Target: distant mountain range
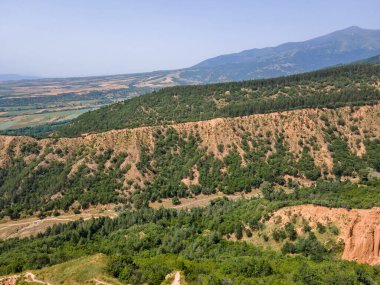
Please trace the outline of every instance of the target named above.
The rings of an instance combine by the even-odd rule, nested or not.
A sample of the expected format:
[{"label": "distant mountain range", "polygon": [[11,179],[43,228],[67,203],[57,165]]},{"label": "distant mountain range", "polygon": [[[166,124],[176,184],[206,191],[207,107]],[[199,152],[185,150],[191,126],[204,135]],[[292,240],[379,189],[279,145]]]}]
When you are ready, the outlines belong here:
[{"label": "distant mountain range", "polygon": [[326,35],[302,42],[293,42],[282,44],[276,47],[271,47],[259,49],[252,49],[233,54],[223,55],[206,60],[188,69],[183,70],[181,76],[189,80],[199,81],[203,83],[246,80],[251,79],[275,77],[286,75],[311,71],[331,66],[348,63],[375,56],[380,54],[380,30],[370,30],[357,27],[351,27],[346,29],[334,32]]},{"label": "distant mountain range", "polygon": [[[327,67],[354,62],[373,57],[380,54],[380,30],[371,30],[354,26],[302,42],[288,42],[275,47],[268,47],[259,49],[255,48],[237,53],[222,55],[205,60],[191,67],[175,70],[168,70],[145,73],[90,77],[81,77],[81,83],[86,84],[84,79],[88,78],[93,87],[94,80],[110,80],[117,79],[118,83],[123,80],[130,87],[141,87],[160,88],[172,85],[195,84],[212,83],[274,77],[312,71]],[[0,75],[0,81],[26,79],[37,79],[37,77],[8,74]],[[72,79],[78,80],[78,78],[63,78],[54,80],[54,82],[64,81],[66,83]]]}]

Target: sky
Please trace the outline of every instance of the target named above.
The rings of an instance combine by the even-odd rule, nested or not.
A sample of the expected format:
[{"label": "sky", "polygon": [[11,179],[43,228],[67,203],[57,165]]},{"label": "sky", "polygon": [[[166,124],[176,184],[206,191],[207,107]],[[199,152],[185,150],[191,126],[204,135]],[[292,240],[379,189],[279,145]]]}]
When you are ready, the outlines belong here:
[{"label": "sky", "polygon": [[47,77],[62,77],[118,74],[182,68],[194,65],[208,58],[253,48],[259,48],[278,45],[290,41],[302,41],[338,30],[353,26],[371,29],[380,29],[380,0],[197,0],[27,0],[0,0],[0,74],[17,74]]}]

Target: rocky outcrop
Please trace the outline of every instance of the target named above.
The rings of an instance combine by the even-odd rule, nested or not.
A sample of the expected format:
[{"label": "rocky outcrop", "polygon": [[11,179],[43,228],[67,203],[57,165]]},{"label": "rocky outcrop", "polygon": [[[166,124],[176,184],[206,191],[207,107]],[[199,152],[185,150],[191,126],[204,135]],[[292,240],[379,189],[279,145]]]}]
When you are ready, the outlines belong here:
[{"label": "rocky outcrop", "polygon": [[18,278],[19,280],[20,275],[14,275],[10,276],[0,277],[0,285],[16,285]]},{"label": "rocky outcrop", "polygon": [[336,238],[344,241],[344,247],[342,259],[375,265],[380,264],[380,208],[364,209],[357,209],[349,210],[341,208],[330,208],[312,205],[301,205],[299,206],[289,207],[281,209],[274,214],[273,221],[277,216],[281,216],[282,223],[288,222],[294,215],[298,215],[304,218],[309,223],[312,228],[316,227],[317,222],[323,225],[333,225],[339,227],[340,233]]},{"label": "rocky outcrop", "polygon": [[344,238],[345,242],[345,246],[342,258],[356,261],[360,263],[380,264],[380,208],[375,208],[375,209],[359,212],[356,218],[352,222],[348,229]]}]

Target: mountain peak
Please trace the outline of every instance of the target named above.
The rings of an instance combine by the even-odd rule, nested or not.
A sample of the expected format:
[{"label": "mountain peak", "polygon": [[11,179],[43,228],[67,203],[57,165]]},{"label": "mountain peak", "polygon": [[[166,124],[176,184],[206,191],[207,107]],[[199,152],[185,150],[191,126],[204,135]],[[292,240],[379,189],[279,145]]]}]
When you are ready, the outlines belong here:
[{"label": "mountain peak", "polygon": [[285,43],[275,47],[270,47],[259,49],[252,49],[237,53],[220,56],[206,60],[192,67],[203,73],[201,78],[207,78],[211,81],[229,81],[281,76],[297,73],[310,71],[336,65],[343,64],[365,59],[380,54],[380,30],[365,29],[357,26],[352,26],[341,30],[340,30],[305,41],[297,42]]},{"label": "mountain peak", "polygon": [[330,33],[333,34],[353,34],[351,33],[360,34],[365,34],[369,33],[378,32],[379,30],[370,29],[362,28],[358,26],[350,26],[350,27]]},{"label": "mountain peak", "polygon": [[367,30],[358,26],[351,26],[345,29],[342,30],[345,31],[343,30],[349,31],[358,31]]}]

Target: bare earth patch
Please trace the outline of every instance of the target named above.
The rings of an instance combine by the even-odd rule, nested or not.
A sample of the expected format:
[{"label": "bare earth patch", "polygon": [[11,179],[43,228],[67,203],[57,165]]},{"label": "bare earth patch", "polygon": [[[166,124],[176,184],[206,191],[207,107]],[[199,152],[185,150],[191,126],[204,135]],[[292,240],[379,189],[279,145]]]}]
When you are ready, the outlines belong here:
[{"label": "bare earth patch", "polygon": [[171,199],[164,199],[160,202],[151,202],[149,206],[156,209],[161,207],[179,209],[186,209],[196,207],[203,207],[208,205],[211,201],[219,198],[226,197],[229,199],[234,200],[240,198],[246,198],[248,199],[254,197],[258,197],[260,194],[260,190],[256,189],[249,193],[237,193],[230,195],[223,194],[221,191],[215,194],[207,195],[202,194],[195,196],[192,198],[181,198],[179,199],[181,203],[178,205],[173,205]]},{"label": "bare earth patch", "polygon": [[330,208],[312,205],[300,205],[281,209],[275,213],[270,222],[273,223],[276,217],[281,217],[282,223],[289,222],[294,215],[299,215],[309,222],[311,227],[315,227],[318,222],[324,225],[328,225],[333,224],[339,228],[340,232],[338,237],[344,241],[344,249],[342,257],[343,259],[355,261],[359,263],[367,263],[373,265],[380,264],[380,208],[364,209],[357,209],[349,210],[341,208]]},{"label": "bare earth patch", "polygon": [[80,214],[64,214],[60,216],[56,217],[48,217],[44,219],[40,219],[36,217],[27,218],[18,220],[4,221],[0,222],[0,239],[5,239],[17,237],[21,238],[25,237],[34,236],[40,232],[44,232],[47,228],[59,223],[67,223],[71,221],[80,220],[78,219],[88,220],[92,218],[105,217],[109,217],[113,218],[117,216],[117,213],[108,206],[104,206],[87,210]]},{"label": "bare earth patch", "polygon": [[8,276],[0,277],[0,285],[16,285],[17,280],[20,278],[20,275],[10,275],[12,276]]}]

